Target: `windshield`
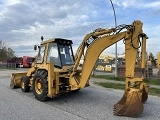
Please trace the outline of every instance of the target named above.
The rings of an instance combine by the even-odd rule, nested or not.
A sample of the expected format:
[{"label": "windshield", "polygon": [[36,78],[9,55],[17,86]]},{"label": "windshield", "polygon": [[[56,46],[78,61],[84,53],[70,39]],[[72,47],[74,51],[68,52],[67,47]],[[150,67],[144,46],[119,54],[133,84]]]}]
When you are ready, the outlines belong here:
[{"label": "windshield", "polygon": [[34,58],[32,57],[28,57],[27,60],[27,62],[32,63],[34,60]]}]

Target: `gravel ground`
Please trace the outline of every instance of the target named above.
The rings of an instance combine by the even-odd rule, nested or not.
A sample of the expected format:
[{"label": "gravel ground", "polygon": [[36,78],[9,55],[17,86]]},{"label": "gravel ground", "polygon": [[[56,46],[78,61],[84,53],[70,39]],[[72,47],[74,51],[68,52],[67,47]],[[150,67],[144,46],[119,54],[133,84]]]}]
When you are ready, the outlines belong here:
[{"label": "gravel ground", "polygon": [[123,91],[119,90],[109,89],[101,87],[96,85],[91,82],[91,86],[80,91],[76,93],[70,93],[62,95],[49,101],[44,102],[40,102],[35,99],[32,93],[33,92],[26,93],[22,93],[20,89],[16,89],[12,90],[9,86],[10,82],[10,74],[13,72],[18,72],[18,69],[17,71],[13,70],[10,70],[6,71],[0,71],[0,89],[1,93],[0,102],[0,120],[135,120],[133,119],[140,120],[159,120],[160,118],[160,113],[159,115],[160,107],[160,98],[156,96],[149,96],[149,97],[148,101],[144,104],[144,110],[142,114],[142,115],[137,118],[132,118],[117,116],[112,115],[113,106],[122,96],[123,95]]}]

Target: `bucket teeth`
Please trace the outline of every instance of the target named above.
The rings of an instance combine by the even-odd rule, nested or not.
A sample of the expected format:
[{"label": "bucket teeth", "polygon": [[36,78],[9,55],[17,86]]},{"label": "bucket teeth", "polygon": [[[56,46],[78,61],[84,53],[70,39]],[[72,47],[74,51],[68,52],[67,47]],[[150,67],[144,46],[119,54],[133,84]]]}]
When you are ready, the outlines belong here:
[{"label": "bucket teeth", "polygon": [[113,111],[114,116],[115,115],[121,115],[119,114],[118,114],[118,110],[119,112],[122,108],[124,106],[120,104],[116,104],[115,106],[114,104]]},{"label": "bucket teeth", "polygon": [[137,117],[142,113],[143,109],[143,104],[141,99],[140,98],[142,97],[141,94],[138,93],[138,91],[134,91],[132,90],[130,91],[126,91],[123,96],[121,100],[114,105],[113,110],[113,114],[116,115],[120,116],[133,117]]}]

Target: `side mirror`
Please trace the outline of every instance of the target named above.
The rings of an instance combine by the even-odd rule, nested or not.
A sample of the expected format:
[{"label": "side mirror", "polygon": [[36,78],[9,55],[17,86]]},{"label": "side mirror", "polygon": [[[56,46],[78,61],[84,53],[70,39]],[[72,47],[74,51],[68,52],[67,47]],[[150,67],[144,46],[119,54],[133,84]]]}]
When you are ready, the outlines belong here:
[{"label": "side mirror", "polygon": [[34,45],[34,49],[36,52],[37,48],[37,45]]}]

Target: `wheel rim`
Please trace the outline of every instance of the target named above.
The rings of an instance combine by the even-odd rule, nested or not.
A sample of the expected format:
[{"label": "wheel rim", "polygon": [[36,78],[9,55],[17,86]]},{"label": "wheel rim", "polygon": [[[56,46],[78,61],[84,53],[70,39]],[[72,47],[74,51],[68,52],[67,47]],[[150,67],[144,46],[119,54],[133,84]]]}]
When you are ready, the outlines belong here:
[{"label": "wheel rim", "polygon": [[35,90],[37,94],[41,94],[43,90],[43,86],[42,82],[40,78],[37,78],[35,81]]},{"label": "wheel rim", "polygon": [[24,89],[24,81],[22,79],[21,84],[21,88]]}]

